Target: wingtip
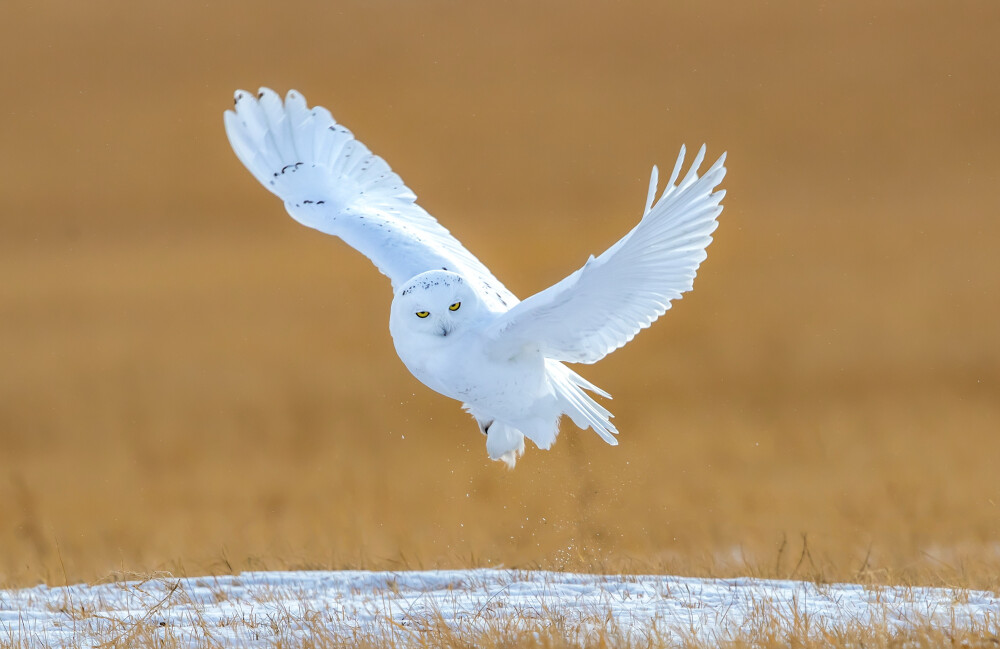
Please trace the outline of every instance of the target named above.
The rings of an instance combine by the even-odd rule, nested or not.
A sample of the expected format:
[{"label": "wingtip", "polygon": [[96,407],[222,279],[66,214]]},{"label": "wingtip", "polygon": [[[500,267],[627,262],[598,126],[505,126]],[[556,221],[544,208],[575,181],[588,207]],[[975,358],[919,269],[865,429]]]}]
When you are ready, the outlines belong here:
[{"label": "wingtip", "polygon": [[688,176],[692,175],[697,176],[697,172],[705,158],[707,150],[707,145],[702,144],[694,158],[694,160],[691,165]]},{"label": "wingtip", "polygon": [[678,178],[686,156],[686,147],[683,143],[680,148],[679,153],[670,177],[666,186],[665,193],[671,190],[674,186]]},{"label": "wingtip", "polygon": [[250,96],[250,94],[248,91],[241,89],[237,89],[234,93],[233,99],[234,101],[234,105],[238,106],[241,101]]},{"label": "wingtip", "polygon": [[652,207],[658,187],[658,167],[654,164],[652,168],[649,184],[646,202],[644,207],[643,216],[649,213]]},{"label": "wingtip", "polygon": [[300,92],[294,89],[289,89],[285,97],[285,104],[294,104],[299,106],[303,109],[306,109],[306,103],[304,95]]},{"label": "wingtip", "polygon": [[274,97],[280,101],[280,96],[273,90],[267,87],[262,86],[258,88],[257,99],[259,100],[265,97]]},{"label": "wingtip", "polygon": [[725,166],[727,156],[727,152],[723,152],[715,162],[711,166],[707,172],[702,177],[713,176],[714,178],[714,184],[719,184],[725,176],[727,172],[727,168]]}]

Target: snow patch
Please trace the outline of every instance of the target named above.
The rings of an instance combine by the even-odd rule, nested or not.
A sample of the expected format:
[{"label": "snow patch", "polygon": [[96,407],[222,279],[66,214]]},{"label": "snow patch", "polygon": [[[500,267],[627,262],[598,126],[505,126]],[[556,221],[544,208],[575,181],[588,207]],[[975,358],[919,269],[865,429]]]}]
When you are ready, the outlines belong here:
[{"label": "snow patch", "polygon": [[344,641],[385,638],[404,643],[443,623],[459,634],[532,625],[536,627],[559,623],[583,636],[609,630],[619,637],[637,640],[654,634],[661,639],[717,641],[754,631],[755,625],[778,619],[791,631],[795,625],[807,624],[816,629],[879,625],[892,629],[928,623],[946,628],[998,626],[1000,599],[988,592],[926,588],[872,587],[854,584],[818,585],[806,582],[750,579],[701,579],[664,576],[598,575],[550,572],[476,569],[392,572],[342,571],[292,572],[252,572],[234,576],[174,579],[170,577],[90,586],[46,587],[0,591],[0,640],[32,646],[75,646],[119,640],[139,631],[191,645],[206,643],[257,647],[321,632]]}]

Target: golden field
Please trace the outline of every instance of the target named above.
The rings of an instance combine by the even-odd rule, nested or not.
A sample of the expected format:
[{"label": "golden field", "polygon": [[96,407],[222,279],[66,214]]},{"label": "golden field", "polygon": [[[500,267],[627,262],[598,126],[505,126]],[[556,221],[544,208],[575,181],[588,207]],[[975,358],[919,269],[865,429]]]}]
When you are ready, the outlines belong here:
[{"label": "golden field", "polygon": [[[513,567],[725,576],[751,575],[1000,589],[1000,91],[1000,4],[770,2],[767,6],[645,3],[162,3],[14,1],[0,9],[0,78],[6,91],[0,133],[0,585],[73,582],[155,571],[194,575],[264,568]],[[387,328],[390,285],[365,259],[337,240],[298,226],[234,158],[221,125],[234,88],[300,89],[311,103],[324,105],[400,174],[430,211],[523,298],[557,281],[626,232],[640,216],[650,165],[670,168],[681,143],[729,152],[726,211],[692,293],[627,347],[580,373],[613,394],[621,445],[613,449],[567,422],[551,452],[530,449],[513,472],[489,460],[472,418],[413,379],[395,356]]]}]

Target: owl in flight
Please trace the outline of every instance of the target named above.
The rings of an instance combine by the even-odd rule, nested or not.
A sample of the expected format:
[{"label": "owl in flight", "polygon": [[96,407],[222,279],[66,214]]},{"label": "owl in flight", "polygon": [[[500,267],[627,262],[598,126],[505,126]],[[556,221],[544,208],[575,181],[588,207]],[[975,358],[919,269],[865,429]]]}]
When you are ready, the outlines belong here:
[{"label": "owl in flight", "polygon": [[658,172],[654,165],[642,219],[621,240],[562,280],[521,302],[417,202],[415,195],[381,157],[374,155],[322,107],[308,107],[302,95],[292,89],[284,100],[266,87],[257,94],[236,91],[235,108],[224,113],[227,136],[238,158],[264,187],[281,198],[289,215],[304,225],[338,237],[368,257],[390,280],[394,291],[388,324],[398,356],[413,375],[432,390],[463,403],[485,437],[488,456],[512,467],[525,449],[525,436],[545,450],[555,442],[560,418],[565,414],[580,428],[591,428],[608,444],[617,445],[613,415],[587,393],[611,397],[563,363],[593,363],[622,346],[664,313],[683,292],[689,291],[717,223],[725,190],[714,191],[725,177],[724,154],[700,178],[697,173],[705,154],[704,145],[678,183],[686,150],[682,147],[665,191],[656,199]]}]

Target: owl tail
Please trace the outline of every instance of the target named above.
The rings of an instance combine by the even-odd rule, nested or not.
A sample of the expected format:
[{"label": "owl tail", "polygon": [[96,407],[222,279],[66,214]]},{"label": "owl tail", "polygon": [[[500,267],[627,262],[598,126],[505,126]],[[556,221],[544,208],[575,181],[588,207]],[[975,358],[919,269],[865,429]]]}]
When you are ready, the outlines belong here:
[{"label": "owl tail", "polygon": [[589,391],[610,399],[611,395],[591,383],[558,361],[546,359],[546,366],[552,387],[561,400],[564,413],[581,429],[591,428],[609,445],[616,446],[618,442],[614,435],[618,435],[618,429],[609,421],[614,415],[594,400],[585,390]]}]

